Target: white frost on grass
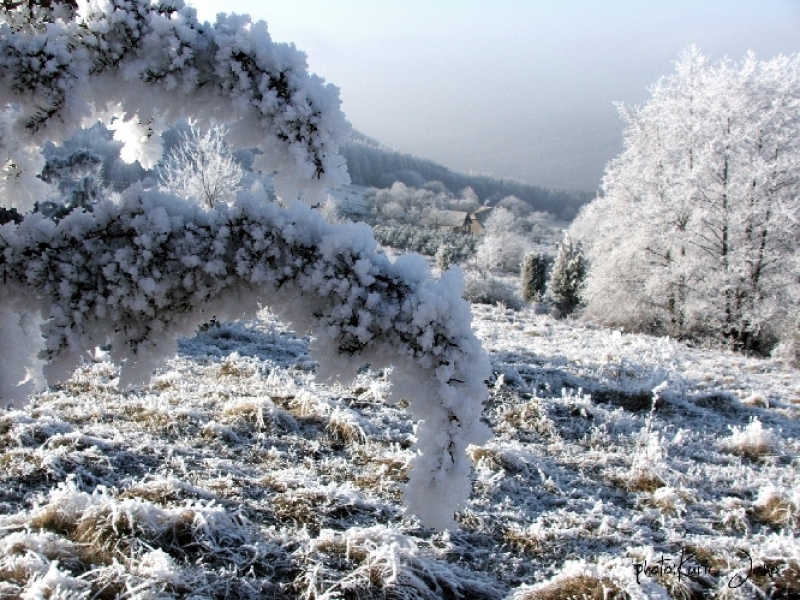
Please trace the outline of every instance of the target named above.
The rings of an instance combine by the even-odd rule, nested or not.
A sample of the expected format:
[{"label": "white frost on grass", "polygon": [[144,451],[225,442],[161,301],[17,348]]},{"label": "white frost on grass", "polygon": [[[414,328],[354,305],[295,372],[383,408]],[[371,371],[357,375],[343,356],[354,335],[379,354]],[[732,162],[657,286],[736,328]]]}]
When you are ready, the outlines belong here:
[{"label": "white frost on grass", "polygon": [[771,429],[765,429],[762,422],[755,416],[746,427],[731,426],[731,435],[720,441],[721,447],[739,455],[753,459],[776,453],[779,448],[779,439]]},{"label": "white frost on grass", "polygon": [[[456,516],[460,532],[434,533],[402,510],[401,497],[412,458],[413,423],[403,408],[376,401],[372,390],[386,386],[385,371],[364,368],[353,383],[329,386],[314,379],[307,338],[296,338],[268,312],[256,319],[212,327],[180,343],[180,352],[148,388],[121,394],[114,387],[117,369],[103,356],[83,365],[64,385],[36,395],[26,410],[0,414],[0,580],[7,579],[3,594],[21,596],[58,561],[59,575],[87,582],[89,596],[142,586],[141,597],[178,598],[186,595],[303,598],[310,589],[329,596],[426,598],[457,597],[491,600],[564,597],[571,581],[577,593],[614,588],[631,597],[796,597],[800,552],[797,536],[798,373],[771,362],[693,348],[644,336],[620,334],[524,312],[478,307],[474,327],[492,351],[493,381],[483,415],[496,434],[490,445],[469,448],[476,470],[470,500]],[[160,514],[178,514],[188,506],[221,507],[236,523],[234,543],[203,546],[187,560],[183,544],[142,549],[131,560],[85,568],[80,552],[92,548],[72,542],[68,529],[43,529],[31,518],[70,475],[78,492],[92,497],[99,485],[117,506],[143,505]],[[776,438],[780,451],[753,460],[722,447],[734,428],[745,431],[755,418]],[[330,415],[336,410],[356,419],[368,441],[335,439],[327,430]],[[634,565],[678,564],[683,556],[700,571],[679,580],[673,573],[636,574]],[[773,569],[768,577],[755,574],[738,592],[726,586],[748,564],[742,550],[751,555],[754,567]],[[651,390],[655,374],[666,375],[654,410]],[[755,405],[736,401],[753,395],[769,400]],[[270,409],[294,419],[269,422]],[[17,552],[21,535],[33,551]],[[257,407],[263,409],[265,427],[258,426]],[[212,421],[235,433],[207,427]],[[26,560],[31,569],[10,570]],[[623,366],[623,378],[610,372]]]}]

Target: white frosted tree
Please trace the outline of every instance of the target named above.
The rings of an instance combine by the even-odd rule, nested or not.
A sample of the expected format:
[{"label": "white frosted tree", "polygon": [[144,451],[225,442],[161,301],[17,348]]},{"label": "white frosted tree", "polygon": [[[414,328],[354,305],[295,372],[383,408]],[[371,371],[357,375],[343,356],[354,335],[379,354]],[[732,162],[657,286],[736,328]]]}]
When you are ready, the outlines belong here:
[{"label": "white frosted tree", "polygon": [[476,250],[476,261],[479,269],[489,271],[493,270],[509,272],[519,272],[521,263],[528,244],[521,232],[519,219],[509,210],[501,207],[494,207],[487,221],[484,234]]},{"label": "white frosted tree", "polygon": [[624,152],[608,165],[603,182],[603,197],[585,209],[571,229],[583,237],[592,266],[586,286],[586,315],[596,320],[684,337],[713,337],[744,351],[767,351],[779,335],[797,301],[796,267],[800,184],[800,59],[796,56],[759,61],[750,53],[740,64],[725,60],[712,64],[695,47],[684,52],[673,75],[664,78],[651,88],[651,99],[638,109],[619,107],[627,123]]},{"label": "white frosted tree", "polygon": [[[418,421],[415,457],[405,495],[406,506],[430,527],[455,527],[454,511],[465,504],[471,488],[467,445],[483,443],[491,434],[480,418],[491,366],[470,326],[470,307],[462,298],[464,286],[460,269],[451,269],[434,281],[423,258],[412,254],[392,261],[379,252],[369,227],[355,224],[331,225],[297,198],[318,203],[326,187],[349,181],[338,148],[350,131],[339,106],[338,91],[307,71],[305,56],[292,46],[272,43],[265,22],[252,24],[247,16],[219,15],[213,27],[198,23],[195,12],[180,0],[157,4],[142,0],[90,0],[86,2],[17,3],[0,10],[0,107],[0,193],[17,212],[0,229],[0,345],[15,359],[0,361],[0,393],[4,400],[24,400],[43,377],[50,385],[67,380],[96,345],[111,344],[110,359],[119,366],[121,388],[145,382],[176,351],[178,338],[191,333],[212,314],[225,318],[253,317],[264,303],[300,332],[315,331],[312,349],[320,379],[353,377],[364,363],[391,367],[392,397],[409,399],[411,416]],[[232,145],[260,149],[253,169],[276,173],[275,188],[287,207],[239,195],[234,203],[217,202],[209,209],[160,190],[133,185],[116,198],[100,197],[90,212],[74,211],[56,223],[36,211],[19,218],[50,189],[38,176],[44,166],[42,144],[63,141],[93,118],[106,121],[124,145],[121,156],[151,169],[162,158],[160,132],[187,116],[206,126],[224,115]]]},{"label": "white frosted tree", "polygon": [[160,186],[164,189],[185,198],[193,198],[211,208],[218,202],[229,202],[234,199],[244,174],[243,170],[234,157],[225,141],[227,130],[223,124],[213,123],[203,131],[194,120],[189,120],[188,129],[181,132],[179,141],[158,169]]}]

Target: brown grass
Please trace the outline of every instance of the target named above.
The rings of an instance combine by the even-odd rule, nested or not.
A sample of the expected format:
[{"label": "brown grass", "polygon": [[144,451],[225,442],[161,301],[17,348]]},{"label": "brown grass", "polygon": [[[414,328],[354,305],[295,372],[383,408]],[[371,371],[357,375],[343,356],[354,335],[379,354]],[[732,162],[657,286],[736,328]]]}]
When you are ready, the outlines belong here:
[{"label": "brown grass", "polygon": [[554,438],[558,437],[556,427],[552,421],[542,409],[540,400],[534,399],[523,404],[515,406],[507,410],[502,414],[501,419],[521,432],[536,433],[546,438]]},{"label": "brown grass", "polygon": [[278,493],[273,500],[273,511],[280,520],[290,522],[298,527],[306,527],[315,535],[319,533],[322,514],[319,508],[326,503],[327,497],[323,494],[307,490],[289,490]]},{"label": "brown grass", "polygon": [[353,477],[353,481],[359,488],[373,492],[391,501],[400,501],[402,497],[402,484],[407,483],[409,474],[409,466],[407,462],[390,456],[380,456],[379,451],[372,446],[367,446],[364,453],[365,461],[356,459],[359,466],[362,466],[362,471]]},{"label": "brown grass", "polygon": [[183,558],[196,554],[202,543],[194,526],[196,514],[193,510],[186,508],[176,515],[166,515],[158,522],[147,525],[137,522],[133,511],[115,510],[109,506],[97,507],[77,518],[68,515],[53,505],[47,507],[31,520],[30,527],[52,532],[74,543],[76,548],[76,558],[85,565],[109,565],[117,561],[124,564],[140,552],[158,548],[178,558]]},{"label": "brown grass", "polygon": [[800,598],[800,563],[793,560],[785,561],[762,560],[754,562],[750,580],[762,591],[767,598]]},{"label": "brown grass", "polygon": [[163,411],[148,407],[141,404],[133,404],[125,408],[124,415],[133,422],[140,424],[146,431],[153,432],[160,432],[174,424],[177,418],[176,416]]},{"label": "brown grass", "polygon": [[557,578],[550,583],[537,589],[525,592],[521,595],[515,596],[515,600],[629,600],[629,595],[620,590],[618,586],[610,580],[605,578],[598,578],[586,575],[579,575],[566,578]]},{"label": "brown grass", "polygon": [[225,360],[220,366],[217,373],[217,378],[220,379],[224,377],[241,378],[246,378],[252,376],[255,370],[251,367],[244,367],[239,365],[235,362],[230,360]]},{"label": "brown grass", "polygon": [[795,530],[800,527],[800,511],[798,506],[791,500],[776,492],[766,494],[757,501],[749,512],[751,517],[756,521],[763,524],[778,527],[785,527],[791,530]]},{"label": "brown grass", "polygon": [[504,541],[517,550],[525,553],[538,554],[544,550],[547,541],[515,527],[504,529],[502,536]]},{"label": "brown grass", "polygon": [[329,438],[334,445],[343,445],[347,446],[358,445],[364,445],[367,441],[367,435],[363,429],[354,418],[349,418],[347,414],[340,413],[339,411],[334,411],[330,416],[326,427],[326,431]]},{"label": "brown grass", "polygon": [[657,473],[648,468],[636,468],[630,473],[620,474],[618,472],[608,476],[608,480],[613,484],[629,492],[638,492],[651,493],[667,484]]},{"label": "brown grass", "polygon": [[513,474],[523,472],[519,465],[515,464],[502,455],[503,454],[491,448],[475,446],[469,446],[467,452],[470,458],[475,463],[482,462],[495,471],[503,470]]}]

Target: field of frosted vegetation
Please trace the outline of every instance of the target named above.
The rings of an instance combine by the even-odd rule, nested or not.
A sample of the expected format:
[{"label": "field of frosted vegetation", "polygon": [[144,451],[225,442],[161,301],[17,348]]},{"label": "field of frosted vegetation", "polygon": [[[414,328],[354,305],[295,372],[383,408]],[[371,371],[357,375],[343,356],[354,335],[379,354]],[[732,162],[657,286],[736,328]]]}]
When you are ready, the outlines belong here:
[{"label": "field of frosted vegetation", "polygon": [[257,320],[211,325],[180,343],[180,353],[144,388],[118,393],[117,371],[101,350],[65,384],[36,395],[27,408],[0,415],[0,598],[592,598],[795,597],[800,591],[800,498],[796,482],[800,449],[800,376],[776,363],[722,352],[691,349],[669,339],[621,333],[494,306],[476,305],[474,326],[492,361],[491,395],[484,412],[495,439],[469,451],[474,467],[470,504],[457,515],[459,531],[439,532],[424,528],[400,506],[415,430],[402,404],[387,406],[385,373],[364,367],[353,383],[329,386],[316,382],[307,338],[298,338],[265,310]]},{"label": "field of frosted vegetation", "polygon": [[[455,191],[430,180],[417,187],[400,183],[384,189],[353,185],[320,207],[330,221],[368,221],[388,256],[411,251],[429,256],[435,272],[454,262],[465,268],[467,298],[473,302],[474,328],[490,356],[493,370],[484,416],[495,437],[483,447],[471,447],[472,493],[467,507],[457,514],[458,531],[429,530],[402,507],[416,429],[403,401],[389,406],[387,372],[364,366],[355,381],[328,386],[317,381],[307,345],[267,310],[251,321],[208,324],[180,344],[180,352],[146,387],[118,392],[119,371],[106,350],[100,350],[66,383],[37,394],[26,408],[0,414],[0,598],[455,598],[474,599],[621,598],[790,598],[800,594],[800,499],[797,483],[800,449],[800,375],[778,361],[686,346],[672,339],[633,334],[549,316],[552,297],[526,307],[520,296],[519,267],[526,252],[546,256],[550,275],[566,223],[513,195],[496,200],[487,234],[476,236],[437,231],[428,222],[444,211],[475,212],[483,202],[470,187]],[[89,159],[104,185],[123,188],[132,180],[149,177],[118,163],[119,146],[98,126],[47,155],[56,166],[90,145]],[[241,189],[274,201],[271,183],[248,171],[250,154],[240,151]],[[178,143],[181,127],[167,133],[167,145]],[[66,193],[84,189],[62,178]],[[354,196],[363,213],[347,212]]]},{"label": "field of frosted vegetation", "polygon": [[[674,76],[659,80],[647,105],[620,110],[627,123],[624,153],[607,168],[601,197],[452,172],[434,163],[399,154],[350,129],[334,86],[308,74],[305,54],[270,39],[266,25],[233,14],[203,25],[189,6],[130,0],[123,3],[7,3],[0,15],[0,259],[0,395],[17,403],[0,410],[0,600],[66,599],[509,600],[699,598],[800,598],[800,338],[797,316],[800,57],[712,64],[694,47],[683,54]],[[335,384],[327,374],[357,373]]]}]

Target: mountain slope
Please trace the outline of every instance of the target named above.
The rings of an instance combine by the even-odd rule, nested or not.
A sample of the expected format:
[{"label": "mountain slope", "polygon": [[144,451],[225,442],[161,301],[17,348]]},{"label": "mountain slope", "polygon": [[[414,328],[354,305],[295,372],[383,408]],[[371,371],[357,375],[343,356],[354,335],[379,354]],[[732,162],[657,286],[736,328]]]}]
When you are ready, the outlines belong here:
[{"label": "mountain slope", "polygon": [[428,183],[438,181],[454,195],[466,187],[471,187],[482,202],[493,204],[508,196],[515,196],[528,203],[534,210],[548,212],[563,220],[571,220],[576,215],[579,208],[593,199],[595,195],[588,192],[552,190],[509,179],[498,179],[482,175],[468,175],[455,172],[432,161],[396,152],[361,134],[355,133],[350,142],[341,148],[341,152],[346,160],[352,183],[358,185],[386,188],[398,181],[413,187],[421,187]]}]

